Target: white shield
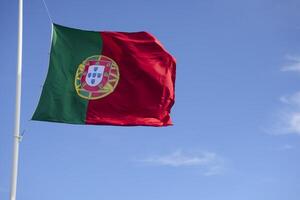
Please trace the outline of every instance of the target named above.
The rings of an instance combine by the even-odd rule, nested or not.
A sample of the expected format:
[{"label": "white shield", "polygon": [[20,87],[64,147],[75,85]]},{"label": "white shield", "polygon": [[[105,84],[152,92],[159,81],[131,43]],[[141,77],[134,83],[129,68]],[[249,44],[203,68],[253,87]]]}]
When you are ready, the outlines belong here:
[{"label": "white shield", "polygon": [[105,66],[101,65],[92,65],[90,66],[89,66],[87,74],[85,79],[86,83],[90,86],[95,86],[97,85],[102,81],[104,69],[105,69]]}]

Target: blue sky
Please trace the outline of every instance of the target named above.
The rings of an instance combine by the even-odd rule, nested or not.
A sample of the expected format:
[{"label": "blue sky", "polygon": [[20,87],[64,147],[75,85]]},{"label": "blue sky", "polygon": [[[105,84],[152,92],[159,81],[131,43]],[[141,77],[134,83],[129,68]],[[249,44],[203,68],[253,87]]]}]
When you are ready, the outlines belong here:
[{"label": "blue sky", "polygon": [[[200,200],[254,200],[298,200],[300,195],[300,38],[300,2],[296,0],[261,0],[243,1],[237,0],[219,1],[213,0],[191,1],[160,1],[114,0],[106,1],[88,0],[82,1],[60,0],[46,0],[54,22],[62,25],[89,30],[148,31],[155,35],[177,59],[176,102],[171,113],[175,126],[163,128],[139,127],[85,126],[37,122],[29,121],[38,102],[48,65],[51,25],[41,0],[24,0],[24,41],[21,128],[25,133],[20,149],[18,192],[17,196],[19,200],[87,199],[126,200]],[[9,195],[12,151],[12,135],[14,123],[15,80],[17,57],[17,1],[0,1],[0,50],[2,86],[0,91],[0,199],[8,199]]]}]

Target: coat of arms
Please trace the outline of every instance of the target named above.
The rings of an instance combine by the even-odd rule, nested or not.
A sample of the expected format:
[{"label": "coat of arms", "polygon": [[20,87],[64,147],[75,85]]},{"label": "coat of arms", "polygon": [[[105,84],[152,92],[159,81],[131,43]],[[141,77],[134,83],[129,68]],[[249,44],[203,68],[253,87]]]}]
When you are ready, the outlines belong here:
[{"label": "coat of arms", "polygon": [[93,56],[88,58],[81,63],[78,68],[76,73],[75,80],[75,88],[79,96],[86,99],[97,99],[102,98],[108,95],[113,92],[118,83],[119,79],[119,71],[118,66],[115,61],[106,56],[100,55],[98,56]]}]

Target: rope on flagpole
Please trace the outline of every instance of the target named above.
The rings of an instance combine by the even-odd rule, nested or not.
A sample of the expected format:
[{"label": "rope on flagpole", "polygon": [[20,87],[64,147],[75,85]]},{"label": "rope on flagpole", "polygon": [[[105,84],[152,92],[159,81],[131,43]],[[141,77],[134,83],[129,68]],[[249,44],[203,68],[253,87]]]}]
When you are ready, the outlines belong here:
[{"label": "rope on flagpole", "polygon": [[47,13],[49,19],[52,24],[53,22],[53,21],[48,8],[46,2],[43,0],[42,0]]}]

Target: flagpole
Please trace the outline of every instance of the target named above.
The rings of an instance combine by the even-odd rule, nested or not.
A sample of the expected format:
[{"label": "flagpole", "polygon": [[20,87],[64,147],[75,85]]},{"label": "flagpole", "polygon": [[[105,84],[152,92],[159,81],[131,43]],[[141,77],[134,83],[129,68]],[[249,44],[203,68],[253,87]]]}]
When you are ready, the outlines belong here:
[{"label": "flagpole", "polygon": [[18,56],[17,67],[16,88],[16,94],[15,115],[15,123],[13,139],[14,140],[13,149],[12,171],[11,180],[11,185],[10,200],[16,200],[17,182],[18,169],[19,149],[19,145],[21,137],[20,134],[20,122],[21,100],[21,90],[22,68],[22,46],[23,24],[23,0],[19,0],[19,8],[18,29]]}]

